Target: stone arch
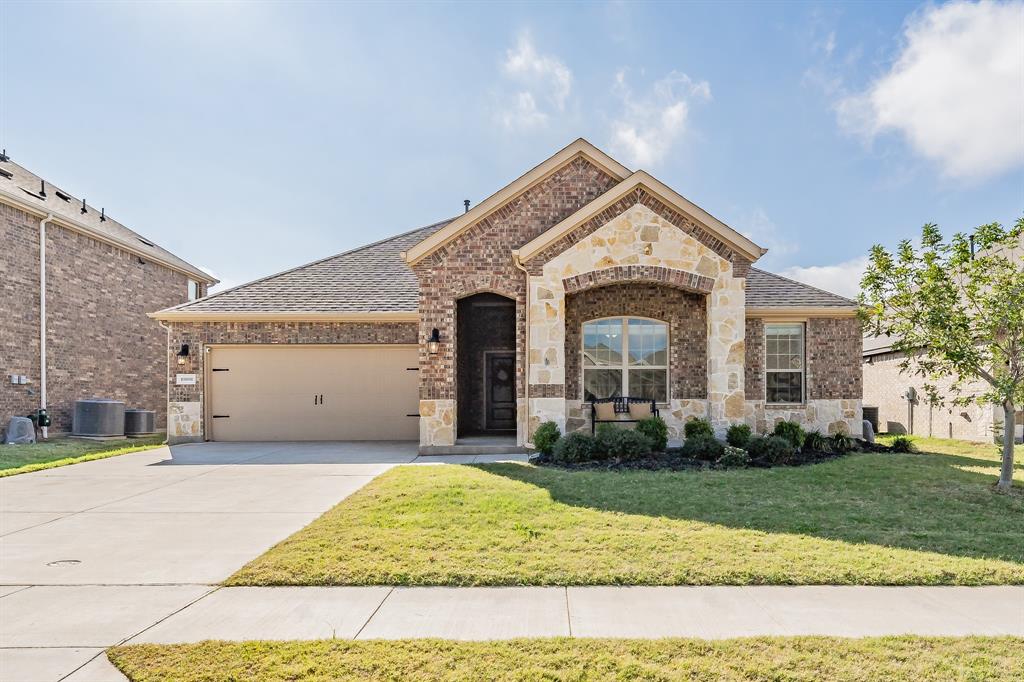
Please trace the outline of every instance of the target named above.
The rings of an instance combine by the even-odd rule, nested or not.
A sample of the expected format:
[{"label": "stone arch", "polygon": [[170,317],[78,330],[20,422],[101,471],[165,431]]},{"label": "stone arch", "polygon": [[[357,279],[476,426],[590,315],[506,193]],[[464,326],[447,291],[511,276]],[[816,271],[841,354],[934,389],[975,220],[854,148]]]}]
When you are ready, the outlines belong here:
[{"label": "stone arch", "polygon": [[707,294],[711,292],[714,286],[714,279],[693,272],[652,265],[625,265],[591,271],[563,279],[562,284],[566,294],[572,294],[598,287],[624,283],[647,283],[663,285],[696,293]]}]

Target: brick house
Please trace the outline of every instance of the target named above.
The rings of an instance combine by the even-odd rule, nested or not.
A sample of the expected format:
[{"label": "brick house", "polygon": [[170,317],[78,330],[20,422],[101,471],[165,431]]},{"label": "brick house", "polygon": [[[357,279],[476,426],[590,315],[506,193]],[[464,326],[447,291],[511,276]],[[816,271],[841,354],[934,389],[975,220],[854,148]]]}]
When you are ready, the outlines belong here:
[{"label": "brick house", "polygon": [[[733,422],[746,422],[763,432],[779,419],[796,419],[812,429],[861,433],[861,335],[853,301],[753,268],[766,251],[643,171],[632,172],[587,142],[579,139],[461,216],[153,314],[169,325],[169,436],[175,440],[329,440],[418,439],[422,452],[455,452],[478,437],[523,447],[541,421],[553,420],[568,430],[588,428],[588,399],[618,394],[655,399],[675,438],[688,417],[707,417],[721,434]],[[186,346],[191,350],[184,366],[175,360]]]},{"label": "brick house", "polygon": [[125,401],[128,407],[157,410],[157,428],[164,429],[166,404],[165,359],[166,331],[146,313],[202,296],[215,279],[90,206],[0,155],[0,282],[3,322],[0,326],[0,363],[3,369],[0,385],[0,430],[5,428],[11,416],[25,416],[45,405],[52,419],[51,433],[70,432],[75,399],[101,397]]}]

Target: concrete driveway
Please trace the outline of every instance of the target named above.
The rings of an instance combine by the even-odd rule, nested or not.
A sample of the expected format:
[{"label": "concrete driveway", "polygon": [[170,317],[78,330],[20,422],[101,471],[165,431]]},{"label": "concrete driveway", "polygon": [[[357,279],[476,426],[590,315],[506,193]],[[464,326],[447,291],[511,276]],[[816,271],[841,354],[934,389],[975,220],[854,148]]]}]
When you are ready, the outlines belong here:
[{"label": "concrete driveway", "polygon": [[101,655],[104,648],[127,640],[204,596],[238,568],[305,525],[387,469],[416,460],[416,443],[214,443],[177,446],[0,479],[0,680],[42,682],[52,680],[125,680]]}]

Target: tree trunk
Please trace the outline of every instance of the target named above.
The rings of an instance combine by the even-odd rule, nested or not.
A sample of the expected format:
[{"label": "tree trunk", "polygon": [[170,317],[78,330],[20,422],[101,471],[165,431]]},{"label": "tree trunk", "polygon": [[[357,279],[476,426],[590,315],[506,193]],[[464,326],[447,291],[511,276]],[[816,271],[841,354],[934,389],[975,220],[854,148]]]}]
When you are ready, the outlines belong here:
[{"label": "tree trunk", "polygon": [[1016,427],[1015,408],[1012,402],[1007,401],[1003,405],[1004,412],[1003,429],[1003,448],[1001,472],[997,488],[1003,491],[1011,491],[1014,465],[1014,444]]}]

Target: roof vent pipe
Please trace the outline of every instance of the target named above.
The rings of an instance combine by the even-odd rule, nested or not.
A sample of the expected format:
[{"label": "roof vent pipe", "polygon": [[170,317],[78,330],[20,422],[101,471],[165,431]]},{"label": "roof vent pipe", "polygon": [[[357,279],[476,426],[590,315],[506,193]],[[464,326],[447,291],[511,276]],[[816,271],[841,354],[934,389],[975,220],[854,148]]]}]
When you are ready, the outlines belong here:
[{"label": "roof vent pipe", "polygon": [[6,150],[5,148],[1,150],[0,151],[0,162],[6,162],[10,160],[10,157],[6,154]]},{"label": "roof vent pipe", "polygon": [[82,201],[82,205],[80,211],[80,213],[84,214],[88,212],[87,211],[86,201],[83,197]]},{"label": "roof vent pipe", "polygon": [[100,219],[101,223],[106,221],[105,212],[105,208],[101,208],[101,214]]},{"label": "roof vent pipe", "polygon": [[470,206],[470,200],[468,199],[463,200],[464,206],[464,212],[468,213]]},{"label": "roof vent pipe", "polygon": [[40,187],[39,196],[45,198],[46,196],[45,186],[45,182],[44,180],[40,180]]}]

